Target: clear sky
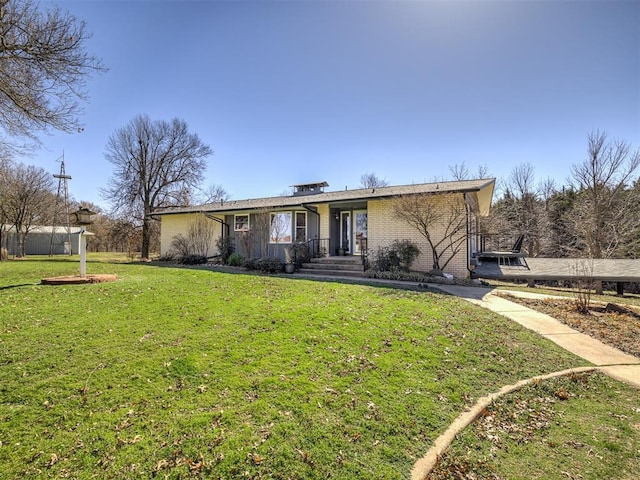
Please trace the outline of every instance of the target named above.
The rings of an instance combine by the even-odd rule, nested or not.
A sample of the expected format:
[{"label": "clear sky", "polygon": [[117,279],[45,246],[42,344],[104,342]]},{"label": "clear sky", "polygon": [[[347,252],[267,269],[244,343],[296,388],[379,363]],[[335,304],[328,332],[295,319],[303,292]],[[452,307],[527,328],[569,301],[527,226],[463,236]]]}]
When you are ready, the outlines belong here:
[{"label": "clear sky", "polygon": [[291,184],[327,180],[330,190],[358,187],[361,174],[372,171],[392,184],[419,183],[450,175],[448,166],[464,162],[472,172],[485,163],[494,177],[506,177],[514,166],[527,161],[535,166],[538,179],[551,177],[563,185],[572,165],[585,159],[587,133],[597,128],[640,147],[640,1],[350,1],[230,1],[56,0],[56,4],[84,20],[93,35],[86,48],[101,59],[110,71],[89,81],[90,102],[85,105],[84,133],[43,135],[43,148],[31,158],[20,159],[56,172],[59,166],[55,161],[64,151],[71,195],[107,207],[99,192],[111,175],[111,166],[103,157],[108,136],[140,113],[155,119],[181,118],[214,150],[204,182],[221,184],[236,199],[280,195]]}]

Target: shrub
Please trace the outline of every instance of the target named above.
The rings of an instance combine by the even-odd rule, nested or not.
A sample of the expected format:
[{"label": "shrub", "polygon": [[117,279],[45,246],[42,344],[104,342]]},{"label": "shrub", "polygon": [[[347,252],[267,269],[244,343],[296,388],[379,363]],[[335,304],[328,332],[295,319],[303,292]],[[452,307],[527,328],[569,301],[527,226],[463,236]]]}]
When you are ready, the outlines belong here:
[{"label": "shrub", "polygon": [[449,278],[443,276],[433,275],[429,273],[394,271],[381,271],[374,269],[369,269],[364,274],[364,278],[404,281],[423,283],[451,285],[477,286],[477,282],[471,279]]},{"label": "shrub", "polygon": [[176,252],[172,250],[170,250],[158,258],[158,261],[163,262],[171,262],[176,260],[177,258]]},{"label": "shrub", "polygon": [[190,265],[195,265],[207,263],[207,257],[202,255],[192,254],[191,255],[187,255],[180,258],[180,262],[183,264]]},{"label": "shrub", "polygon": [[184,257],[188,256],[192,254],[190,243],[187,237],[181,234],[178,234],[172,238],[170,248],[174,257]]},{"label": "shrub", "polygon": [[243,266],[244,261],[244,257],[240,254],[236,252],[230,254],[228,258],[226,263],[230,266],[234,266],[238,267]]},{"label": "shrub", "polygon": [[230,236],[225,236],[223,237],[219,237],[216,241],[216,246],[218,249],[219,255],[222,259],[223,263],[226,264],[231,254],[235,252],[235,248],[233,240]]},{"label": "shrub", "polygon": [[303,263],[309,262],[310,258],[309,250],[307,244],[303,243],[293,244],[293,251],[295,263],[299,268]]},{"label": "shrub", "polygon": [[246,259],[245,259],[242,266],[246,269],[249,270],[256,270],[257,268],[256,266],[257,258],[248,258]]},{"label": "shrub", "polygon": [[284,268],[284,262],[278,258],[268,257],[264,257],[262,258],[245,260],[244,267],[249,270],[254,270],[259,271],[263,273],[279,273],[283,272]]},{"label": "shrub", "polygon": [[375,270],[386,272],[393,272],[398,271],[405,272],[409,272],[413,263],[421,252],[416,245],[409,240],[396,240],[388,247],[379,247],[373,256],[373,266]]},{"label": "shrub", "polygon": [[176,256],[185,257],[196,255],[207,257],[210,243],[214,235],[213,223],[204,216],[199,216],[188,226],[188,231],[186,235],[180,234],[174,236],[171,242],[171,249]]}]

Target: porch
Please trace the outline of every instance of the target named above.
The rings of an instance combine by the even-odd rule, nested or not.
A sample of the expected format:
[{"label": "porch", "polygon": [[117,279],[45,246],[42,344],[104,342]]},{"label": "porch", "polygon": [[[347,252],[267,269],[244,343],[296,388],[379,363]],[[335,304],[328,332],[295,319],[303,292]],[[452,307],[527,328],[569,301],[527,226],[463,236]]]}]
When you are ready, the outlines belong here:
[{"label": "porch", "polygon": [[358,240],[358,254],[350,254],[340,247],[334,251],[338,254],[332,255],[330,254],[332,242],[331,239],[313,239],[298,245],[294,249],[294,262],[299,273],[339,276],[361,277],[368,266],[368,258],[367,237],[360,237]]},{"label": "porch", "polygon": [[520,265],[501,264],[497,262],[484,262],[476,266],[473,273],[473,278],[501,280],[515,280],[526,281],[529,286],[534,287],[536,281],[577,281],[581,279],[585,279],[596,282],[615,282],[618,295],[624,295],[624,284],[640,282],[640,259],[595,259],[573,258],[545,258],[533,257],[527,259],[527,267]]},{"label": "porch", "polygon": [[350,256],[333,256],[310,258],[308,262],[301,263],[297,271],[304,274],[315,274],[325,276],[338,276],[359,277],[363,277],[364,267],[361,257],[348,255]]}]

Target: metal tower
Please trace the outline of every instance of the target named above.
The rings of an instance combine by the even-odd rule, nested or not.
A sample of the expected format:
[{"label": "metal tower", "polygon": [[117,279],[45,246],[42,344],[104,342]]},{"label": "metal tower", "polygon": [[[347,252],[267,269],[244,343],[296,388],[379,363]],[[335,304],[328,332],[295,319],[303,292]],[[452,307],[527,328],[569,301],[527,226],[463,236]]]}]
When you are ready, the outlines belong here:
[{"label": "metal tower", "polygon": [[60,162],[60,173],[52,176],[58,179],[58,186],[53,216],[53,223],[50,241],[50,257],[54,254],[55,239],[57,227],[60,222],[60,226],[66,228],[67,238],[69,249],[68,254],[72,255],[70,217],[68,191],[68,182],[71,178],[65,171],[64,152],[61,157],[56,160]]}]

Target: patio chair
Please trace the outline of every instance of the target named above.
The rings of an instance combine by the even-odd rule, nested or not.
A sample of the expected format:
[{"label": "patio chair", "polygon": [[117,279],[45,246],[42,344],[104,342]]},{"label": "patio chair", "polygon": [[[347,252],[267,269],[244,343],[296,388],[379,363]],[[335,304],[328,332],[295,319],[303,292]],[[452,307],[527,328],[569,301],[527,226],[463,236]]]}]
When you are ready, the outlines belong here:
[{"label": "patio chair", "polygon": [[516,240],[512,248],[507,251],[491,251],[481,252],[477,255],[480,259],[485,258],[496,258],[499,265],[512,265],[512,262],[521,259],[527,269],[529,268],[525,257],[528,255],[522,251],[522,247],[524,239],[524,235],[522,233]]}]

